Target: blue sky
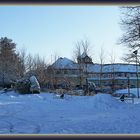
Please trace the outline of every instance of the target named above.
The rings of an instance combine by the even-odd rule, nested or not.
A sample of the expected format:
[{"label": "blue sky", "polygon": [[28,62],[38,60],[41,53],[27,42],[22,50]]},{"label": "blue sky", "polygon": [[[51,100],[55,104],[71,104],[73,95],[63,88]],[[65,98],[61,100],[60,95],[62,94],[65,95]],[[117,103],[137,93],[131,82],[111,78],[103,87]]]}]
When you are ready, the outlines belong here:
[{"label": "blue sky", "polygon": [[80,40],[87,38],[90,42],[92,49],[91,53],[93,58],[93,62],[99,62],[99,56],[101,46],[105,50],[105,55],[106,63],[109,63],[110,59],[110,55],[114,52],[116,62],[122,62],[120,59],[124,51],[124,47],[117,45],[117,40],[121,37],[122,33],[121,29],[119,24],[121,15],[120,10],[118,6],[98,6],[94,5],[90,6],[65,6],[52,6],[48,5],[40,6],[26,6],[0,6],[0,37],[7,37],[13,39],[14,42],[17,43],[17,49],[25,47],[27,51],[34,55],[38,53],[40,55],[45,57],[48,63],[51,62],[51,56],[54,57],[55,55],[69,58],[71,59],[73,55],[73,51],[75,46],[75,43]]}]

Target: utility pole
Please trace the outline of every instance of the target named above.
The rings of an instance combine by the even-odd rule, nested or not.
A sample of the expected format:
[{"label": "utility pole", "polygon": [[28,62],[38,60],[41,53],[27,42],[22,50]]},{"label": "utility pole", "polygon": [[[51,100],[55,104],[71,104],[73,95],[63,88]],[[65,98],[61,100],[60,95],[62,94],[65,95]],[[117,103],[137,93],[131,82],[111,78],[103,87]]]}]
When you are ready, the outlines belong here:
[{"label": "utility pole", "polygon": [[138,57],[137,56],[138,50],[136,50],[133,52],[136,56],[136,71],[137,83],[137,93],[139,99],[139,79],[138,75],[139,77],[138,72]]},{"label": "utility pole", "polygon": [[130,83],[129,72],[127,76],[128,82],[128,94],[130,98]]}]

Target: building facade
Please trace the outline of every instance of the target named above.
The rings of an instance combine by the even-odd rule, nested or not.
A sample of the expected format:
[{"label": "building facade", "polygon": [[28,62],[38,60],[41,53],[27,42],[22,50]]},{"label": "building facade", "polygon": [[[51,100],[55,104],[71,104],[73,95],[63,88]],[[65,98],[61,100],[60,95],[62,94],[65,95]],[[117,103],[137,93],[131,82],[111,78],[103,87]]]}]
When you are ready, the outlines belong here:
[{"label": "building facade", "polygon": [[[133,64],[116,63],[114,64],[102,64],[104,65],[99,64],[95,64],[91,62],[91,58],[90,60],[86,55],[85,57],[87,61],[88,60],[89,60],[89,64],[86,60],[86,63],[82,60],[82,63],[76,63],[69,59],[65,58],[60,58],[50,66],[48,67],[47,72],[48,78],[48,82],[50,82],[54,84],[57,84],[63,81],[64,82],[68,83],[73,87],[77,85],[79,85],[81,86],[86,84],[86,80],[90,81],[95,83],[97,87],[101,88],[102,87],[110,87],[114,89],[118,89],[125,88],[129,87],[134,88],[138,86],[140,87],[140,67]],[[138,72],[137,70],[136,66],[137,67],[138,67]]]}]

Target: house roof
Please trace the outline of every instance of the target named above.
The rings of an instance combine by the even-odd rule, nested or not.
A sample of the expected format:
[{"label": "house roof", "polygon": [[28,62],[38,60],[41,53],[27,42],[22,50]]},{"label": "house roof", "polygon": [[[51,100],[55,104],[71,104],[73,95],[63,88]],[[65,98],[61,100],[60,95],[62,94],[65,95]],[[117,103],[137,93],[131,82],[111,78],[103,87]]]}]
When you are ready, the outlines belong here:
[{"label": "house roof", "polygon": [[[121,63],[123,64],[119,63],[121,64],[104,64],[102,67],[102,72],[114,72],[112,71],[117,72],[136,72],[136,65],[134,64],[125,64]],[[87,66],[87,71],[90,72],[100,72],[101,70],[101,65],[99,64],[93,64],[95,65],[91,64]],[[138,70],[140,73],[140,66],[138,66]]]},{"label": "house roof", "polygon": [[[102,72],[106,73],[109,72],[114,72],[112,71],[117,72],[136,72],[136,65],[134,64],[128,64],[120,63],[117,63],[113,64],[105,64],[101,66],[102,65],[98,64],[87,64],[87,73],[88,72],[97,72],[97,73],[101,71],[101,67],[102,67]],[[71,60],[65,57],[63,58],[61,57],[57,59],[52,65],[53,67],[63,69],[77,69],[79,68],[79,64],[78,64]],[[140,73],[140,66],[138,66],[138,69]],[[86,64],[84,64],[82,65],[86,65]]]},{"label": "house roof", "polygon": [[61,57],[57,59],[52,65],[53,67],[63,69],[61,68],[73,69],[77,69],[78,68],[76,63],[73,61],[65,57],[63,58]]}]

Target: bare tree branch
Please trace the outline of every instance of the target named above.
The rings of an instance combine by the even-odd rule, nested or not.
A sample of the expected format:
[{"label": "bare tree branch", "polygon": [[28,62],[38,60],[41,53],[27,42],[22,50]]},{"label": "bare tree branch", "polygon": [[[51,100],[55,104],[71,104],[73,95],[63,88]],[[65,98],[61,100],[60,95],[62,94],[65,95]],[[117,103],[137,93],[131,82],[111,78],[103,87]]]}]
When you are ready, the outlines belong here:
[{"label": "bare tree branch", "polygon": [[138,50],[140,47],[140,6],[125,6],[120,8],[122,12],[122,16],[120,26],[121,24],[121,27],[124,32],[124,33],[120,39],[119,42],[119,44],[122,44],[126,46],[130,49],[130,54],[126,54],[122,59],[127,62],[132,62],[134,61],[136,56],[133,55],[133,51],[136,49]]}]

